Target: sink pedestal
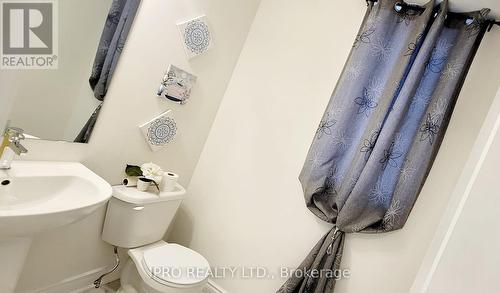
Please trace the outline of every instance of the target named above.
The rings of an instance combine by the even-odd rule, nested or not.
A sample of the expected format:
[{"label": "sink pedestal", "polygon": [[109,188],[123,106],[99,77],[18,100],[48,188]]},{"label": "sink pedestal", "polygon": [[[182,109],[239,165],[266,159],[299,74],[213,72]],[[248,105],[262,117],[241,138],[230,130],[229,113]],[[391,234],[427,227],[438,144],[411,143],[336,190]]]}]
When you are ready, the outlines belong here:
[{"label": "sink pedestal", "polygon": [[0,238],[0,261],[1,265],[0,270],[0,292],[13,293],[21,273],[31,245],[32,239],[28,237],[18,238]]},{"label": "sink pedestal", "polygon": [[20,276],[34,236],[53,229],[70,224],[87,217],[99,208],[105,205],[111,196],[112,190],[108,183],[81,164],[72,162],[41,162],[17,161],[11,163],[11,168],[0,175],[7,183],[0,185],[0,293],[13,293],[15,289]]}]

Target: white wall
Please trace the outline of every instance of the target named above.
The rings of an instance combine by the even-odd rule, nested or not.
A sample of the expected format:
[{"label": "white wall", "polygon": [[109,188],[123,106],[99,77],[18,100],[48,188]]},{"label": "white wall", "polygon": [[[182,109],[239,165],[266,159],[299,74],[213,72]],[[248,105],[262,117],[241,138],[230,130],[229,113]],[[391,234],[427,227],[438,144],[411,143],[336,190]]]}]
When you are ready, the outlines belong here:
[{"label": "white wall", "polygon": [[18,89],[16,85],[17,81],[18,73],[15,73],[3,70],[0,70],[0,91],[1,95],[0,102],[0,131],[3,131],[7,123],[9,114],[11,110],[12,106],[12,100],[10,97],[16,95]]},{"label": "white wall", "polygon": [[[298,265],[312,247],[329,228],[306,209],[297,177],[300,171],[317,126],[349,52],[365,10],[365,1],[339,1],[263,0],[219,110],[208,139],[188,189],[189,195],[178,215],[171,239],[187,245],[205,255],[214,266],[265,266],[272,272],[281,267]],[[350,268],[353,277],[339,283],[336,292],[341,293],[381,292],[388,293],[408,292],[433,233],[463,167],[499,84],[500,76],[493,74],[500,65],[500,59],[496,56],[500,42],[498,30],[488,35],[471,70],[435,164],[405,228],[393,233],[377,235],[348,235],[342,267]],[[278,279],[228,279],[217,280],[228,292],[274,292],[284,280]]]},{"label": "white wall", "polygon": [[468,162],[454,191],[444,215],[424,259],[411,289],[411,293],[424,293],[455,292],[459,293],[474,292],[480,292],[491,293],[500,291],[500,286],[495,278],[499,273],[500,253],[497,249],[500,245],[500,238],[498,234],[491,231],[497,231],[500,223],[498,216],[498,207],[500,203],[498,192],[500,185],[498,178],[498,167],[500,163],[500,135],[498,131],[500,127],[500,91],[499,91],[482,128]]},{"label": "white wall", "polygon": [[484,163],[472,188],[470,196],[466,201],[447,244],[445,250],[433,275],[427,291],[422,292],[435,293],[446,292],[463,293],[474,292],[491,293],[500,292],[500,285],[498,281],[500,258],[500,236],[497,231],[500,223],[499,216],[500,199],[499,195],[500,185],[498,178],[500,162],[500,136],[497,132],[489,152],[486,157]]},{"label": "white wall", "polygon": [[88,84],[88,80],[92,67],[94,58],[101,34],[112,0],[65,0],[58,2],[58,55],[59,61],[57,70],[21,70],[17,78],[18,90],[14,97],[14,104],[9,116],[13,124],[24,129],[28,133],[44,139],[73,141],[98,104]]},{"label": "white wall", "polygon": [[[29,141],[25,143],[30,153],[23,159],[32,160],[45,160],[80,161],[112,184],[120,184],[126,163],[139,163],[153,161],[167,169],[180,174],[182,185],[188,183],[239,55],[260,0],[225,1],[221,0],[143,0],[119,63],[90,143],[86,145],[41,141]],[[62,280],[112,263],[111,247],[100,240],[100,233],[104,212],[103,208],[82,222],[41,235],[35,239],[26,264],[27,268],[21,277],[17,292],[27,292],[54,284]],[[176,23],[206,13],[214,34],[214,49],[188,62],[180,40]],[[180,106],[157,98],[155,93],[162,76],[170,63],[187,70],[198,76],[198,81],[188,105]],[[173,144],[156,153],[151,152],[137,126],[169,108],[174,110],[180,133]],[[0,90],[3,102],[10,96],[3,86],[4,81],[13,79],[11,73],[2,74],[2,86]]]}]

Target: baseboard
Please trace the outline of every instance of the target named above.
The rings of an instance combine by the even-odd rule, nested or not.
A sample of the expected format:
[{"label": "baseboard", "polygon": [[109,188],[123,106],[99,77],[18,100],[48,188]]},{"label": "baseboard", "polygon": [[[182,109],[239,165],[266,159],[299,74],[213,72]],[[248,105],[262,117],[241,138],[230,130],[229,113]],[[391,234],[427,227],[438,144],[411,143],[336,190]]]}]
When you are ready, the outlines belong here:
[{"label": "baseboard", "polygon": [[29,293],[78,293],[83,292],[88,289],[92,287],[93,281],[99,277],[103,273],[109,268],[105,266],[88,271],[75,276],[69,277],[49,286],[28,292]]},{"label": "baseboard", "polygon": [[202,291],[202,293],[229,293],[221,287],[214,281],[211,278],[208,282],[208,284],[207,288]]},{"label": "baseboard", "polygon": [[[43,288],[27,292],[30,293],[83,293],[88,290],[93,288],[93,281],[99,277],[103,273],[107,270],[107,267],[102,267],[92,270],[88,271],[72,277],[67,278],[55,284],[50,285]],[[214,281],[210,279],[208,282],[207,287],[203,289],[202,293],[229,293],[225,290]],[[114,281],[109,279],[108,279],[108,281]]]},{"label": "baseboard", "polygon": [[[100,289],[94,289],[96,288],[92,285],[90,285],[88,286],[68,293],[81,293],[98,292],[102,292],[103,289],[105,293],[116,293],[116,290],[110,288],[106,285],[101,286]],[[97,291],[94,291],[95,290]]]},{"label": "baseboard", "polygon": [[[228,293],[227,291],[223,289],[217,284],[212,280],[209,280],[208,284],[207,285],[202,291],[201,293]],[[88,290],[94,288],[91,286],[89,286],[85,288],[82,288],[79,290],[71,292],[72,293],[84,293]],[[109,291],[107,289],[106,292],[115,292],[114,290],[113,290],[109,289]]]}]

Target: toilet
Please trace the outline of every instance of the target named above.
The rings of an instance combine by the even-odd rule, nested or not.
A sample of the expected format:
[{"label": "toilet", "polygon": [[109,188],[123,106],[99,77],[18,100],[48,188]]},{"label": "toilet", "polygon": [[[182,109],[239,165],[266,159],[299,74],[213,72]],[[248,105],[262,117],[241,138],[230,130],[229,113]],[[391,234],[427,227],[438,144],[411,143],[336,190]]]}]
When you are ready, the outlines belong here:
[{"label": "toilet", "polygon": [[186,191],[181,185],[177,184],[175,190],[171,192],[162,192],[158,195],[153,192],[142,192],[133,187],[113,186],[113,195],[108,204],[102,236],[103,240],[115,246],[129,249],[127,253],[130,257],[122,271],[120,279],[121,285],[118,293],[200,293],[207,283],[210,272],[209,262],[200,254],[190,249],[177,244],[168,243],[162,240],[178,208],[185,197]]}]

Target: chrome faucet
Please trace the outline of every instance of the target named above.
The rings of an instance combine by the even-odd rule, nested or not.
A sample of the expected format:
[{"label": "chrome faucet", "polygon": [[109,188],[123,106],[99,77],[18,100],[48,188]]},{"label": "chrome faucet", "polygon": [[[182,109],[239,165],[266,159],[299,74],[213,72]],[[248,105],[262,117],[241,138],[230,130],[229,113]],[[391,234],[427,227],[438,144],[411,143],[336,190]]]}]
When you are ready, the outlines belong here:
[{"label": "chrome faucet", "polygon": [[19,155],[29,152],[20,142],[25,139],[24,132],[22,129],[14,127],[7,127],[3,135],[3,139],[0,148],[0,170],[6,170],[10,169],[12,161],[15,155]]}]

